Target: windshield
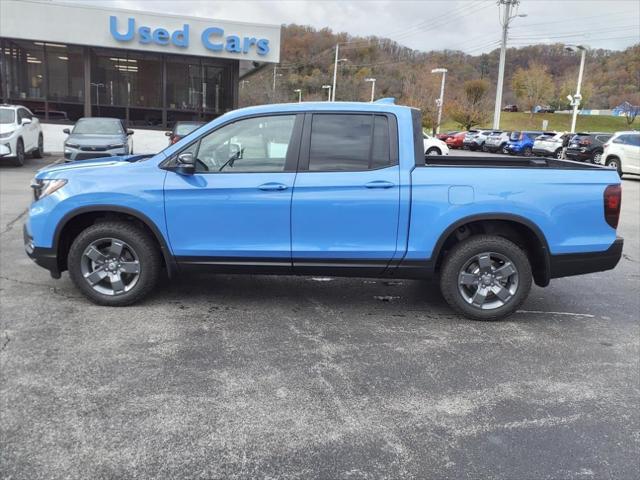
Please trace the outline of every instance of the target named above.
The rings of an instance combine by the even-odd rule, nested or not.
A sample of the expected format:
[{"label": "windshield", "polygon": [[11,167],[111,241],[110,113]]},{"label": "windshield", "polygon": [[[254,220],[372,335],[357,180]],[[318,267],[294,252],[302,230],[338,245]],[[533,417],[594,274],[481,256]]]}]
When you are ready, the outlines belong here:
[{"label": "windshield", "polygon": [[509,138],[514,141],[520,139],[521,132],[517,131],[513,131],[515,132],[512,132]]},{"label": "windshield", "polygon": [[86,134],[109,135],[119,135],[123,133],[122,125],[120,121],[116,119],[93,118],[91,119],[83,119],[78,121],[74,127],[72,133],[75,134]]},{"label": "windshield", "polygon": [[180,123],[176,125],[175,130],[175,134],[179,136],[185,136],[189,134],[204,124],[196,123]]},{"label": "windshield", "polygon": [[4,108],[0,108],[0,124],[13,124],[15,120],[15,111],[12,109]]}]

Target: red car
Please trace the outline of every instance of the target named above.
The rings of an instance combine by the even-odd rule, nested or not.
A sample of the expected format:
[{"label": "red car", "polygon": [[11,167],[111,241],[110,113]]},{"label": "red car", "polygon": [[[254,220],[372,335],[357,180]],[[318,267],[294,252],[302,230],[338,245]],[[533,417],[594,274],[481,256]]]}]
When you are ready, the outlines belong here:
[{"label": "red car", "polygon": [[450,149],[459,149],[463,148],[463,143],[465,136],[467,132],[463,131],[464,132],[459,132],[451,136],[445,140],[445,141],[447,145]]},{"label": "red car", "polygon": [[458,131],[449,131],[449,132],[437,134],[436,137],[438,139],[446,142],[447,139],[458,133]]}]

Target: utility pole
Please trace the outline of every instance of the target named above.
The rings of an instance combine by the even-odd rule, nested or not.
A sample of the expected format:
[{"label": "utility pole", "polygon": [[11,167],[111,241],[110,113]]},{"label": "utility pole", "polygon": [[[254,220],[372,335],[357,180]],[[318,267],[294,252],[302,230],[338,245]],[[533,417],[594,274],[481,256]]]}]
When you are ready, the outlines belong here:
[{"label": "utility pole", "polygon": [[508,35],[509,23],[516,17],[526,17],[526,14],[516,15],[511,15],[511,7],[517,7],[521,0],[498,0],[498,6],[504,5],[505,8],[503,18],[501,22],[503,29],[501,47],[499,68],[495,107],[494,111],[493,128],[499,129],[503,90],[504,75],[506,56],[506,47]]},{"label": "utility pole", "polygon": [[447,69],[445,68],[436,68],[432,69],[431,73],[442,73],[440,96],[436,101],[438,108],[438,114],[436,130],[436,134],[440,133],[440,129],[442,114],[444,98],[444,92]]}]

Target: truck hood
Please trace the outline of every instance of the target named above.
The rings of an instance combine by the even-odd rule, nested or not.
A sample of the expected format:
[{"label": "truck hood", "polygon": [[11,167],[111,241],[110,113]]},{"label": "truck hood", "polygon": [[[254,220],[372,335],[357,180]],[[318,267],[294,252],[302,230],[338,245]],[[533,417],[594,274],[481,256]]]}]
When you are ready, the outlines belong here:
[{"label": "truck hood", "polygon": [[58,163],[47,166],[37,172],[35,178],[38,179],[45,179],[58,176],[61,173],[83,171],[87,169],[95,169],[111,167],[124,167],[128,165],[153,156],[154,155],[126,155],[124,156],[117,156],[105,158],[84,160],[65,163]]},{"label": "truck hood", "polygon": [[5,133],[11,132],[17,129],[18,128],[17,125],[13,124],[0,124],[0,134]]}]

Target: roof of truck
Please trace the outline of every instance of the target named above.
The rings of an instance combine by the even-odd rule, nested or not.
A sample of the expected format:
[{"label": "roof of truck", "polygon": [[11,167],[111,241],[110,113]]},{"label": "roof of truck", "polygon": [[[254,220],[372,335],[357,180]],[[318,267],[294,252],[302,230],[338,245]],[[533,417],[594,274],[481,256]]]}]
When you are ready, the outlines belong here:
[{"label": "roof of truck", "polygon": [[240,116],[272,112],[291,112],[314,111],[352,111],[392,112],[404,110],[412,107],[410,107],[388,103],[364,102],[301,102],[263,105],[247,107],[235,110],[225,115]]}]

